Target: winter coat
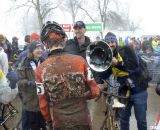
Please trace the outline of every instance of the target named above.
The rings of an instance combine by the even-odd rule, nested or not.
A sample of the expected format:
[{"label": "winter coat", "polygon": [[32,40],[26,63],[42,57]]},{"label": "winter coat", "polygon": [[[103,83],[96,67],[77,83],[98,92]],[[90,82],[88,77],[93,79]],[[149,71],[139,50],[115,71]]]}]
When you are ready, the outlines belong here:
[{"label": "winter coat", "polygon": [[[35,81],[35,70],[33,68],[33,64],[35,69],[37,65],[38,65],[36,61],[32,59],[30,59],[27,57],[26,57],[20,66],[17,71],[18,71],[19,80],[18,83],[18,87],[20,95],[22,99],[23,108],[28,111],[35,112],[39,111],[39,107],[37,93]],[[41,63],[43,60],[44,59],[40,59],[39,63]],[[33,84],[28,84],[31,82]]]},{"label": "winter coat", "polygon": [[86,59],[86,51],[88,46],[91,42],[89,38],[90,37],[85,36],[85,43],[81,45],[79,44],[77,39],[75,36],[74,39],[71,39],[67,41],[65,45],[64,50],[71,54],[79,55]]}]

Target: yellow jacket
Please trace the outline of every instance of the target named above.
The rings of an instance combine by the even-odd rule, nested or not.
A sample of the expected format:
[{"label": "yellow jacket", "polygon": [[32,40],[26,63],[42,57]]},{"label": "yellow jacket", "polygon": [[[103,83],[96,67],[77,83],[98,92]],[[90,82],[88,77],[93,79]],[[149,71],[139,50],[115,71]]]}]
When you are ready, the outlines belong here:
[{"label": "yellow jacket", "polygon": [[[129,74],[128,72],[121,70],[120,69],[116,67],[112,67],[112,72],[115,77],[122,77],[130,75]],[[119,53],[118,54],[117,58],[118,62],[123,62],[123,60]]]},{"label": "yellow jacket", "polygon": [[152,43],[152,47],[153,49],[157,47],[158,45],[158,41],[153,40]]}]

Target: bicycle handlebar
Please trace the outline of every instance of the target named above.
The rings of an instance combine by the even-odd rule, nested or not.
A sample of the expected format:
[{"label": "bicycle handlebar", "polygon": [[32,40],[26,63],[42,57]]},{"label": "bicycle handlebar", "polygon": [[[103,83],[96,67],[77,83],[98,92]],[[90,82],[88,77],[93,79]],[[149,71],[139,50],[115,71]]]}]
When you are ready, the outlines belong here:
[{"label": "bicycle handlebar", "polygon": [[107,94],[107,95],[116,97],[122,99],[128,99],[130,97],[126,96],[128,97],[123,96],[120,96],[115,94],[111,92],[102,91],[102,93]]},{"label": "bicycle handlebar", "polygon": [[[118,97],[116,98],[124,99],[128,99],[130,94],[129,95],[129,92],[127,96],[122,96],[112,93],[114,92],[100,91],[103,93],[108,95],[109,96]],[[104,88],[108,88],[108,86],[106,85],[108,85],[113,88],[115,88],[123,86],[124,85],[117,84],[119,85],[115,86],[111,85],[108,81],[104,80],[103,79],[104,83]],[[101,96],[101,94],[99,97],[95,99],[95,102],[99,100]]]}]

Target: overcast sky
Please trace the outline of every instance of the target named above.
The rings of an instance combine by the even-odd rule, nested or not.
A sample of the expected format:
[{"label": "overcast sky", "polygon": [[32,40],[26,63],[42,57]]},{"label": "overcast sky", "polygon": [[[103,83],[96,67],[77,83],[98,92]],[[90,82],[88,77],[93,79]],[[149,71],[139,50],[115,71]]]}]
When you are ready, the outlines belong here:
[{"label": "overcast sky", "polygon": [[[159,9],[160,4],[160,0],[121,0],[119,1],[125,2],[129,4],[129,10],[130,18],[134,19],[136,21],[140,21],[140,25],[145,35],[146,34],[160,34],[160,17],[159,13],[160,7]],[[19,29],[17,23],[14,19],[18,18],[15,16],[9,16],[5,14],[6,8],[10,6],[10,3],[6,2],[10,0],[1,0],[0,9],[1,9],[0,14],[0,33],[2,33],[8,36],[9,37],[15,35],[20,35]]]},{"label": "overcast sky", "polygon": [[130,8],[130,16],[133,16],[134,19],[138,19],[142,20],[141,25],[145,33],[146,32],[148,34],[160,34],[160,18],[159,14],[160,10],[159,9],[160,4],[160,0],[127,0],[131,2],[129,2],[131,7]]}]

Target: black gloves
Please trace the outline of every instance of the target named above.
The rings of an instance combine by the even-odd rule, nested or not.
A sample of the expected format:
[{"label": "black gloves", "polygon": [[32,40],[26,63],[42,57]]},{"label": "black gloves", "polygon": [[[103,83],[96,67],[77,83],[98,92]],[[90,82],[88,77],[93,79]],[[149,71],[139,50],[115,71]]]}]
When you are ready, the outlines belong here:
[{"label": "black gloves", "polygon": [[31,86],[36,86],[35,80],[31,80],[27,82],[27,86],[33,87]]}]

